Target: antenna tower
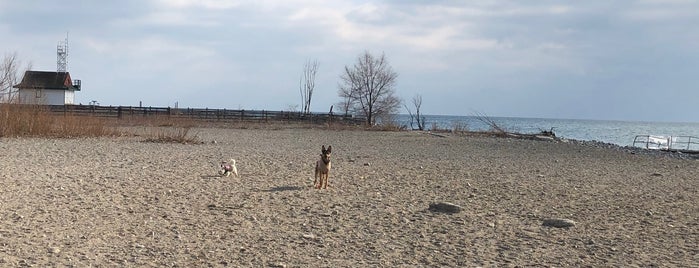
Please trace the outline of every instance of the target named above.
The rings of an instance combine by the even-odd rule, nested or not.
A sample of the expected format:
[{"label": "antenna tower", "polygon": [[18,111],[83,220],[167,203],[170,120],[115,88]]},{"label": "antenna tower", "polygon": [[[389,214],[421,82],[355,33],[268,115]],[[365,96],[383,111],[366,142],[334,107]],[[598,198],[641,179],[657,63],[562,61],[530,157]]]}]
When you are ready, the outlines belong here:
[{"label": "antenna tower", "polygon": [[57,72],[67,72],[67,67],[68,45],[68,34],[66,34],[66,37],[64,41],[59,41],[57,47]]}]

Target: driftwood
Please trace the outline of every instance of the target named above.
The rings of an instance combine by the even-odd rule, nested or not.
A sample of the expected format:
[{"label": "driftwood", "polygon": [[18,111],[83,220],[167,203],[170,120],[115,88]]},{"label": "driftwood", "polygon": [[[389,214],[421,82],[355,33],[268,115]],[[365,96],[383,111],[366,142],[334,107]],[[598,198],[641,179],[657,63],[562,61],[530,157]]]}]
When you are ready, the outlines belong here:
[{"label": "driftwood", "polygon": [[567,219],[544,219],[542,223],[543,226],[561,228],[566,228],[575,226],[576,223],[574,221]]},{"label": "driftwood", "polygon": [[460,212],[462,209],[462,207],[448,202],[437,202],[435,203],[431,203],[429,206],[428,210],[435,212],[447,213],[451,214]]}]

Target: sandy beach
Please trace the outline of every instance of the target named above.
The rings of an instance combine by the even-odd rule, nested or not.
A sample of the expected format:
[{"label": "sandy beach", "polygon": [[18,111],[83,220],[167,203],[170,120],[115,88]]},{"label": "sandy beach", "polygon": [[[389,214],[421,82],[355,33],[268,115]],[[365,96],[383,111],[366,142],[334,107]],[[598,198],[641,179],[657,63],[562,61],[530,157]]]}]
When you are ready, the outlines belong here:
[{"label": "sandy beach", "polygon": [[[441,137],[419,132],[388,132],[347,130],[198,128],[192,130],[204,144],[149,143],[141,136],[68,139],[0,138],[0,266],[151,267],[412,267],[416,266],[513,267],[517,266],[580,267],[696,267],[699,262],[699,160],[631,153],[627,150],[606,148],[576,143],[452,135]],[[327,191],[312,188],[314,163],[319,157],[321,145],[333,145],[332,168]],[[217,169],[219,161],[234,158],[241,177],[218,177]],[[449,202],[463,207],[461,212],[450,214],[427,210],[432,202]],[[542,226],[543,219],[560,218],[574,221],[576,226],[565,228]]]}]

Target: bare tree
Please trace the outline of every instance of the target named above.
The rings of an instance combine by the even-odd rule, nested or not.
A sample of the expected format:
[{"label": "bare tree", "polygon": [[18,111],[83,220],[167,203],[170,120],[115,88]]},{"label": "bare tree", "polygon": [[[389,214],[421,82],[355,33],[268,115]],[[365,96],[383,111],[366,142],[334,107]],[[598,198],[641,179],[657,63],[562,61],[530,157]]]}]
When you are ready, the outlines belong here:
[{"label": "bare tree", "polygon": [[418,126],[419,130],[424,130],[426,122],[425,121],[425,117],[422,115],[421,110],[422,100],[422,96],[418,94],[413,97],[412,101],[414,106],[416,110],[416,119]]},{"label": "bare tree", "polygon": [[412,103],[415,109],[415,114],[413,114],[411,110],[407,105],[407,104],[404,105],[409,114],[411,118],[411,128],[415,129],[414,128],[413,125],[416,120],[418,130],[422,130],[421,131],[425,129],[425,119],[423,115],[422,117],[421,110],[422,100],[422,96],[418,94],[416,94],[412,99]]},{"label": "bare tree", "polygon": [[[16,52],[11,54],[6,54],[0,64],[0,102],[16,102],[18,97],[17,91],[12,87],[20,82],[19,74],[21,62],[18,60]],[[27,70],[31,67],[27,66]]]},{"label": "bare tree", "polygon": [[388,116],[396,112],[400,106],[400,99],[395,96],[395,85],[398,74],[393,71],[384,54],[377,58],[365,51],[362,55],[359,56],[356,63],[352,66],[345,66],[345,71],[340,77],[342,82],[339,87],[339,96],[342,97],[349,110],[356,110],[362,113],[366,118],[367,124],[372,125],[376,123],[376,119],[384,116]]},{"label": "bare tree", "polygon": [[315,86],[315,80],[318,68],[318,63],[316,59],[312,61],[308,60],[304,65],[303,73],[300,79],[299,86],[300,93],[302,98],[302,113],[306,114],[310,113],[310,107],[312,96]]}]

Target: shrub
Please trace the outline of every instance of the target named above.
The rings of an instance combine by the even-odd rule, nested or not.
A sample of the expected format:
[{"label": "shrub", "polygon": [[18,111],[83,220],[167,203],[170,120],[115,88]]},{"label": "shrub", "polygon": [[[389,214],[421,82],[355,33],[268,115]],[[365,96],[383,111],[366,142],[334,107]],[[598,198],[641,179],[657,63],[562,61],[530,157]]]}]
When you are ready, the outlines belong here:
[{"label": "shrub", "polygon": [[456,134],[464,134],[468,132],[468,126],[466,123],[459,121],[453,121],[452,124],[452,132]]},{"label": "shrub", "polygon": [[154,128],[148,136],[150,137],[146,139],[146,142],[171,143],[192,144],[200,144],[202,143],[196,135],[190,137],[189,133],[192,127],[161,127],[159,128]]}]

